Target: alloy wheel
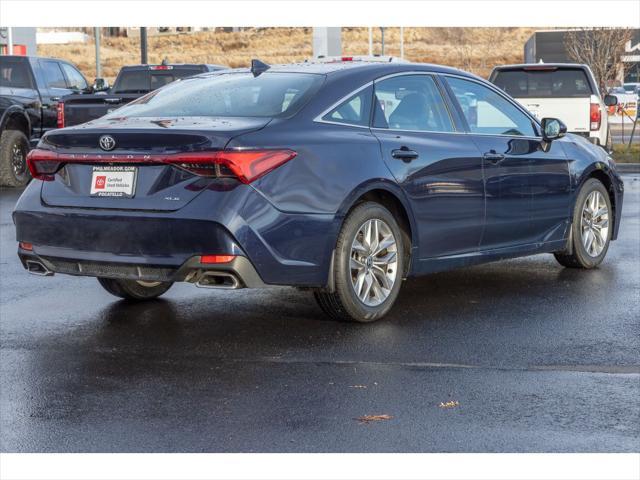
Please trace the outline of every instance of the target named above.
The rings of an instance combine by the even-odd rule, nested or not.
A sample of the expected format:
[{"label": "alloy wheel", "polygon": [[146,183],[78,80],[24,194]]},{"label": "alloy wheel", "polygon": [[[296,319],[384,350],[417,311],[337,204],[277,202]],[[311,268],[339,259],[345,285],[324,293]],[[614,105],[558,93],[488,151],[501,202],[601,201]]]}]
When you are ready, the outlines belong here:
[{"label": "alloy wheel", "polygon": [[591,192],[586,199],[582,209],[581,228],[582,243],[588,255],[592,257],[598,257],[604,249],[608,240],[609,224],[609,213],[606,201],[602,193],[596,190]]},{"label": "alloy wheel", "polygon": [[23,151],[18,144],[14,144],[11,149],[11,164],[15,177],[18,178],[22,176],[26,171],[26,161],[25,156]]},{"label": "alloy wheel", "polygon": [[352,243],[350,258],[350,267],[352,286],[356,295],[363,304],[371,307],[379,305],[387,299],[395,283],[397,276],[397,246],[396,239],[391,229],[384,221],[377,219],[369,219],[358,230]]}]

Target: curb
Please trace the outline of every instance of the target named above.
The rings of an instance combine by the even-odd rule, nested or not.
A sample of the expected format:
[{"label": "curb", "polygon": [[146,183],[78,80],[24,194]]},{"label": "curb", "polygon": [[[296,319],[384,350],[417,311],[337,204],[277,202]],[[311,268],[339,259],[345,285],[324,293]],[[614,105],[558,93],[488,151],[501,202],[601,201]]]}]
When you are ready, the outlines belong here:
[{"label": "curb", "polygon": [[640,163],[616,163],[616,169],[621,173],[640,173]]}]

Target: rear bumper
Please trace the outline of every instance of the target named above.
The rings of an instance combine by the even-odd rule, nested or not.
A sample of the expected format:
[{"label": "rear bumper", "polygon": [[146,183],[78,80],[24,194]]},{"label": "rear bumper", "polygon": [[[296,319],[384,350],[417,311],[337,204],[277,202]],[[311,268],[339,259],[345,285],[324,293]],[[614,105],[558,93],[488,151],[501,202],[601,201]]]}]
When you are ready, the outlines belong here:
[{"label": "rear bumper", "polygon": [[79,259],[71,259],[44,255],[25,250],[19,249],[18,254],[23,266],[32,273],[45,276],[52,275],[56,273],[72,275],[144,281],[179,282],[187,282],[194,283],[198,286],[214,288],[260,288],[267,287],[249,260],[245,257],[240,256],[227,263],[221,264],[202,264],[199,256],[191,257],[181,265],[177,267],[166,265],[143,265],[135,263],[124,263],[104,262]]},{"label": "rear bumper", "polygon": [[174,211],[149,211],[53,207],[43,204],[40,198],[40,181],[35,180],[29,185],[16,205],[13,217],[16,228],[16,240],[33,244],[33,252],[19,251],[23,263],[33,255],[53,272],[81,275],[165,281],[192,281],[185,266],[193,270],[194,256],[219,254],[238,256],[237,262],[227,265],[197,266],[200,271],[210,270],[231,271],[238,276],[244,286],[251,287],[264,285],[323,286],[327,285],[329,265],[339,225],[334,215],[314,214],[290,214],[280,211],[250,186],[242,186],[229,191],[206,190],[181,209]]}]

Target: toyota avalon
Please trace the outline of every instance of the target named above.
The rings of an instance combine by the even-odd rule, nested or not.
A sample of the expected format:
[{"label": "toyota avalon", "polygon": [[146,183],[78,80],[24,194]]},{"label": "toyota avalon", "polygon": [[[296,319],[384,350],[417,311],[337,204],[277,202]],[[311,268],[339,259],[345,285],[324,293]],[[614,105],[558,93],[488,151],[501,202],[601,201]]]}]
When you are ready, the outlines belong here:
[{"label": "toyota avalon", "polygon": [[13,217],[17,228],[18,254],[26,270],[37,275],[69,274],[95,277],[110,294],[130,300],[148,300],[164,294],[174,282],[188,282],[205,288],[232,289],[285,285],[311,290],[323,310],[335,319],[371,322],[390,312],[405,278],[490,261],[551,252],[562,266],[589,269],[601,264],[619,229],[624,186],[608,153],[580,137],[568,134],[561,120],[544,117],[540,122],[504,92],[483,79],[456,69],[426,64],[349,61],[270,66],[255,60],[250,68],[207,73],[165,86],[95,121],[47,133],[27,158],[33,180],[18,201]]}]

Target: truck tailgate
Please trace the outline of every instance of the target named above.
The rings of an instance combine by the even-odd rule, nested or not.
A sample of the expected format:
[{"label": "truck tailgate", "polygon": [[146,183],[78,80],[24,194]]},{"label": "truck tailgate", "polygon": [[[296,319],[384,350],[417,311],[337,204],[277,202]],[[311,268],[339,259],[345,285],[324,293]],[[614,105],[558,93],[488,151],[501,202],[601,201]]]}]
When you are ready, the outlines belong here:
[{"label": "truck tailgate", "polygon": [[588,133],[590,130],[590,108],[591,100],[589,97],[565,98],[518,98],[514,98],[537,118],[540,119],[547,117],[557,118],[563,121],[566,125],[569,132],[581,132]]}]

